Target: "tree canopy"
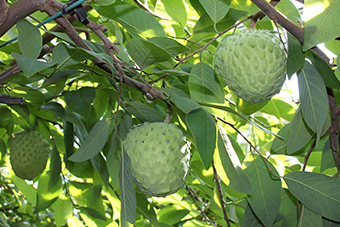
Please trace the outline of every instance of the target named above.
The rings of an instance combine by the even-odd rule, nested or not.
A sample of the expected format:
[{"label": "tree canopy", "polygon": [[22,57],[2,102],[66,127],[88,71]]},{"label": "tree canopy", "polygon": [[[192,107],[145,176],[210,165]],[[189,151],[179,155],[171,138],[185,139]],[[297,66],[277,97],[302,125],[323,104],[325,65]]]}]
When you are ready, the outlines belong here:
[{"label": "tree canopy", "polygon": [[[340,157],[339,153],[340,79],[340,2],[333,0],[270,0],[126,0],[59,1],[55,0],[0,0],[0,226],[161,226],[245,226],[340,226]],[[248,103],[237,96],[214,70],[215,49],[224,37],[249,29],[271,30],[284,45],[287,56],[286,81],[280,93],[269,100],[259,103]],[[146,122],[163,122],[176,124],[190,144],[191,156],[189,173],[184,187],[173,194],[163,197],[150,196],[143,193],[134,185],[122,143],[131,127]],[[32,180],[22,179],[14,173],[10,161],[12,139],[19,131],[36,130],[50,142],[50,152],[45,170]]]}]

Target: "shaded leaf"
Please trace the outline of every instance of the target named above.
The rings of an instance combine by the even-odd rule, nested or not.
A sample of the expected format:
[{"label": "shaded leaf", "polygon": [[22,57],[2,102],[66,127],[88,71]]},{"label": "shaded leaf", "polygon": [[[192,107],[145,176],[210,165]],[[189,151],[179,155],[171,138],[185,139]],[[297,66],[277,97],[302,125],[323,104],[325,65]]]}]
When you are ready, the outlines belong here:
[{"label": "shaded leaf", "polygon": [[38,28],[29,22],[25,20],[22,19],[22,20],[17,21],[16,26],[18,30],[18,41],[20,49],[21,52],[23,56],[28,57],[34,59],[38,58],[42,49],[42,37]]},{"label": "shaded leaf", "polygon": [[159,226],[156,214],[154,210],[152,205],[149,202],[144,194],[139,193],[138,192],[136,196],[137,200],[137,208],[139,211],[139,212],[143,214],[143,216],[147,218],[153,226],[157,227]]},{"label": "shaded leaf", "polygon": [[[323,149],[322,154],[321,163],[320,172],[322,172],[330,168],[336,167],[332,152],[331,145],[331,141],[330,143],[331,137],[329,137],[326,142]],[[338,138],[336,139],[337,143],[337,147],[338,145]]]},{"label": "shaded leaf", "polygon": [[[253,211],[262,223],[266,226],[272,226],[275,219],[278,213],[280,205],[281,199],[281,180],[276,176],[279,176],[275,168],[269,161],[265,162],[261,157],[250,154],[246,158],[243,164],[244,171],[247,177],[251,184],[251,194],[248,198],[249,203]],[[267,166],[269,164],[270,171]]]},{"label": "shaded leaf", "polygon": [[159,46],[165,50],[173,57],[174,57],[185,51],[188,51],[189,49],[189,48],[179,43],[175,40],[169,38],[163,37],[154,37],[150,39],[147,40]]},{"label": "shaded leaf", "polygon": [[298,108],[290,124],[288,137],[287,140],[287,154],[292,154],[297,151],[304,147],[310,140],[313,137],[314,133],[307,125],[302,116],[300,107]]},{"label": "shaded leaf", "polygon": [[200,155],[206,169],[210,167],[213,156],[215,148],[216,140],[216,127],[215,122],[211,115],[204,109],[200,108],[192,111],[186,115],[186,119],[187,125],[189,129],[193,135],[195,140],[195,145]]},{"label": "shaded leaf", "polygon": [[62,93],[65,98],[68,107],[73,111],[85,117],[87,117],[90,112],[90,110],[92,107],[92,102],[93,100],[96,96],[96,92],[94,87],[81,87],[80,89],[73,91],[65,91]]},{"label": "shaded leaf", "polygon": [[135,116],[139,119],[144,122],[160,122],[165,120],[163,118],[158,111],[147,105],[140,102],[134,101],[130,102],[127,102],[125,107],[127,111],[131,114]]},{"label": "shaded leaf", "polygon": [[302,70],[299,71],[298,76],[299,90],[302,114],[304,119],[307,124],[317,135],[317,140],[320,136],[324,125],[327,118],[329,106],[327,93],[325,85],[320,75],[314,68],[311,64],[306,61]]},{"label": "shaded leaf", "polygon": [[34,74],[45,69],[47,69],[56,65],[55,63],[47,62],[42,61],[27,57],[24,56],[14,52],[11,55],[14,57],[17,62],[18,66],[23,70],[24,74],[26,77],[30,77]]},{"label": "shaded leaf", "polygon": [[322,217],[318,214],[312,211],[305,206],[302,206],[301,210],[300,221],[299,219],[298,227],[303,227],[318,226],[322,226]]},{"label": "shaded leaf", "polygon": [[251,208],[251,207],[248,203],[244,213],[244,219],[243,217],[242,227],[264,227],[264,226],[259,219],[255,214]]},{"label": "shaded leaf", "polygon": [[128,171],[129,165],[130,165],[130,161],[128,156],[124,150],[123,150],[121,158],[120,167],[120,192],[121,198],[120,196],[121,202],[120,225],[120,226],[125,227],[127,227],[134,224],[135,223],[136,213],[136,205],[137,207],[136,196],[134,186],[132,179],[132,177]]},{"label": "shaded leaf", "polygon": [[169,60],[171,56],[170,53],[165,50],[157,45],[154,44],[154,43],[139,39],[132,39],[127,42],[126,46],[129,53],[132,58],[136,63],[142,70],[151,65],[160,62]]},{"label": "shaded leaf", "polygon": [[95,125],[91,130],[81,147],[75,153],[69,157],[69,160],[75,162],[81,162],[89,159],[93,157],[99,153],[102,149],[107,141],[110,130],[110,125],[111,121],[106,119],[104,120],[98,121]]},{"label": "shaded leaf", "polygon": [[293,195],[303,203],[306,207],[315,212],[325,217],[335,221],[340,221],[340,191],[338,190],[340,187],[340,179],[334,178],[324,175],[316,173],[308,172],[301,172],[295,171],[287,174],[283,177],[289,189]]},{"label": "shaded leaf", "polygon": [[221,85],[218,80],[212,67],[205,63],[202,62],[195,65],[192,69],[190,73],[197,77],[189,77],[189,87],[191,99],[198,102],[209,103],[224,103],[224,93]]},{"label": "shaded leaf", "polygon": [[305,60],[306,53],[302,51],[302,45],[298,39],[294,37],[291,33],[288,33],[288,49],[287,68],[287,73],[289,80],[292,76],[292,75],[301,69],[302,69],[304,64]]}]

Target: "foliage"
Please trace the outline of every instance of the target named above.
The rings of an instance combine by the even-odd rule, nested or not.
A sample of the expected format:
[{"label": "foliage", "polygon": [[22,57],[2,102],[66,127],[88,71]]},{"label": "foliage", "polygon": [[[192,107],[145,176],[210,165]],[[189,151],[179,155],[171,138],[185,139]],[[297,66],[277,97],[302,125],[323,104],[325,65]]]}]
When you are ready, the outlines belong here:
[{"label": "foliage", "polygon": [[[18,36],[18,40],[0,48],[0,156],[0,226],[184,226],[340,226],[340,161],[338,149],[340,85],[339,59],[340,54],[339,35],[340,1],[307,0],[304,4],[291,0],[271,1],[277,11],[264,0],[182,0],[116,1],[94,0],[88,2],[86,8],[89,19],[81,24],[70,16],[57,18],[37,29],[36,24],[55,14],[55,8],[61,10],[62,4],[57,1],[19,1],[0,1],[0,8],[8,5],[8,15],[14,7],[37,7],[7,29],[0,25],[1,43]],[[280,93],[270,100],[257,104],[247,103],[233,94],[214,71],[212,62],[217,45],[223,36],[251,28],[272,30],[284,42],[288,56],[286,84]],[[191,143],[191,167],[185,186],[176,193],[165,197],[154,197],[143,194],[134,185],[128,170],[129,162],[121,145],[131,127],[140,123],[163,121],[177,124]],[[52,148],[46,170],[31,181],[16,177],[9,163],[9,141],[14,133],[29,129],[37,130],[49,141]],[[328,59],[316,45],[323,44],[336,59]]]}]

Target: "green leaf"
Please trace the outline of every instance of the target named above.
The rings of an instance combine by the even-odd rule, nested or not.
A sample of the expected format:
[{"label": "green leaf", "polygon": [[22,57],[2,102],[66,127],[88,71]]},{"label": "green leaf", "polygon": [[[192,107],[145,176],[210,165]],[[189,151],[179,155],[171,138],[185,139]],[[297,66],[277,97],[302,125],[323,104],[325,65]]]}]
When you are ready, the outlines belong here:
[{"label": "green leaf", "polygon": [[16,26],[18,30],[18,39],[20,50],[23,56],[28,57],[34,59],[38,58],[42,49],[42,37],[38,28],[32,24],[27,21],[22,19],[17,22]]},{"label": "green leaf", "polygon": [[86,139],[80,148],[73,155],[68,158],[70,161],[77,162],[81,162],[89,159],[93,157],[99,153],[102,149],[107,141],[110,130],[110,125],[111,121],[106,119],[104,120],[98,121],[95,125],[91,130]]},{"label": "green leaf", "polygon": [[129,166],[130,162],[129,158],[124,150],[123,149],[123,153],[121,157],[120,168],[120,192],[121,198],[120,196],[121,202],[120,224],[120,226],[125,227],[131,226],[135,223],[136,213],[136,196],[134,186],[132,179],[132,177],[128,171]]},{"label": "green leaf", "polygon": [[307,125],[302,116],[300,107],[298,108],[290,124],[288,137],[287,140],[287,154],[292,154],[304,147],[311,139],[313,137],[314,133]]},{"label": "green leaf", "polygon": [[226,111],[227,112],[234,114],[238,117],[246,121],[252,125],[266,133],[270,134],[279,138],[280,139],[282,139],[282,137],[265,128],[258,124],[252,121],[246,117],[244,115],[237,112],[231,108],[224,106],[215,104],[205,103],[199,103],[203,106],[214,108]]},{"label": "green leaf", "polygon": [[296,226],[298,222],[298,218],[299,213],[298,208],[298,200],[292,195],[288,189],[282,189],[281,192],[281,200],[279,212],[275,222],[281,221],[282,219],[282,227]]},{"label": "green leaf", "polygon": [[139,39],[132,39],[127,42],[126,46],[129,53],[132,58],[136,63],[142,70],[151,65],[160,62],[169,60],[171,56],[170,53],[165,50],[157,45],[154,44],[154,43]]},{"label": "green leaf", "polygon": [[298,227],[303,227],[318,226],[322,226],[322,217],[318,214],[312,211],[305,206],[302,206],[300,218],[298,225]]},{"label": "green leaf", "polygon": [[137,208],[140,213],[143,214],[144,217],[148,219],[152,225],[152,226],[157,227],[159,226],[158,219],[157,221],[157,216],[152,206],[147,199],[147,197],[143,194],[139,193],[138,192],[136,196],[137,200]]},{"label": "green leaf", "polygon": [[307,0],[304,4],[304,8],[303,13],[305,22],[304,25],[304,29],[305,33],[303,50],[305,51],[320,43],[326,42],[334,39],[340,36],[340,31],[334,28],[340,27],[340,22],[338,19],[340,16],[340,2],[337,0],[330,0],[326,1],[318,0]]},{"label": "green leaf", "polygon": [[294,107],[290,104],[280,99],[278,99],[272,98],[267,104],[267,105],[262,108],[261,111],[261,112],[266,113],[273,115],[279,120],[282,118],[288,121],[291,121],[295,112],[295,111]]},{"label": "green leaf", "polygon": [[175,88],[167,87],[169,88],[163,88],[162,90],[170,96],[174,104],[181,110],[185,113],[189,113],[193,111],[201,108],[201,106],[197,103],[189,98],[182,90]]},{"label": "green leaf", "polygon": [[340,227],[340,222],[334,222],[325,218],[322,218],[322,226],[325,227]]},{"label": "green leaf", "polygon": [[[329,137],[326,142],[323,149],[322,154],[321,163],[320,172],[322,172],[330,168],[336,167],[335,164],[332,152],[331,144],[330,139],[331,141],[331,137]],[[337,147],[338,145],[338,138],[336,139],[337,143]]]},{"label": "green leaf", "polygon": [[46,172],[45,172],[40,176],[39,181],[37,192],[37,204],[35,210],[36,214],[37,213],[51,206],[58,198],[62,190],[62,180],[60,176],[59,177],[54,183],[53,187],[49,187],[50,177],[51,179],[50,171]]},{"label": "green leaf", "polygon": [[302,45],[298,39],[294,37],[291,33],[288,33],[288,49],[287,68],[287,74],[289,79],[291,78],[293,74],[302,69],[305,61],[305,57],[306,53],[302,51]]},{"label": "green leaf", "polygon": [[144,122],[160,122],[165,120],[163,118],[158,111],[147,105],[143,103],[137,101],[133,101],[131,102],[124,103],[126,104],[126,110],[131,114],[135,116],[139,119]]},{"label": "green leaf", "polygon": [[329,219],[336,221],[340,221],[340,191],[338,190],[340,187],[340,179],[334,178],[324,175],[316,173],[308,172],[301,172],[295,171],[287,174],[283,177],[289,189],[294,196],[303,203],[306,207],[315,212]]},{"label": "green leaf", "polygon": [[271,148],[270,152],[273,154],[286,154],[287,149],[287,145],[285,141],[287,141],[288,136],[289,132],[290,123],[283,126],[277,134],[283,138],[283,141],[282,139],[274,138]]},{"label": "green leaf", "polygon": [[187,114],[186,119],[187,125],[189,129],[193,135],[195,140],[195,144],[198,151],[204,164],[204,166],[207,170],[210,167],[214,152],[216,143],[216,125],[214,119],[205,109],[201,108],[193,111]]},{"label": "green leaf", "polygon": [[73,216],[73,205],[71,200],[65,196],[61,195],[59,197],[51,206],[55,214],[55,219],[57,226],[63,226],[67,224],[68,217],[69,218]]},{"label": "green leaf", "polygon": [[301,109],[303,117],[308,126],[317,134],[317,139],[320,138],[323,127],[327,118],[329,106],[328,103],[328,98],[326,88],[321,76],[314,68],[311,64],[306,61],[302,70],[299,71],[298,75],[299,91],[300,95]]},{"label": "green leaf", "polygon": [[28,78],[30,77],[37,72],[47,69],[56,65],[55,63],[50,62],[46,62],[38,60],[28,57],[21,55],[17,53],[13,52],[11,55],[16,59],[18,65],[23,71],[25,76]]},{"label": "green leaf", "polygon": [[212,0],[208,1],[204,0],[199,0],[200,4],[201,3],[205,10],[208,14],[213,22],[216,23],[218,22],[225,17],[226,13],[227,14],[230,7],[231,0]]},{"label": "green leaf", "polygon": [[318,71],[322,78],[326,86],[331,88],[338,89],[340,88],[340,83],[338,79],[336,77],[332,69],[326,61],[320,56],[313,51],[307,51],[307,57],[311,60],[313,65],[317,71]]},{"label": "green leaf", "polygon": [[100,6],[93,6],[96,11],[101,15],[114,20],[121,24],[134,38],[143,37],[141,38],[162,37],[166,37],[166,34],[163,28],[158,22],[154,16],[137,7],[130,4],[125,3],[116,1],[118,2],[110,5]]},{"label": "green leaf", "polygon": [[218,145],[215,151],[214,156],[214,163],[218,174],[222,181],[232,189],[236,191],[248,194],[252,193],[251,192],[251,185],[241,167],[241,163],[235,151],[229,138],[224,129],[220,126],[218,126],[219,131],[218,134]]},{"label": "green leaf", "polygon": [[266,106],[271,101],[266,101],[259,103],[249,103],[240,98],[237,98],[236,101],[236,106],[239,113],[246,115],[244,116],[248,116],[260,110]]},{"label": "green leaf", "polygon": [[230,8],[226,16],[215,25],[214,21],[212,20],[208,14],[203,14],[199,19],[195,25],[194,29],[194,33],[207,33],[207,32],[211,33],[215,33],[214,24],[218,31],[222,31],[226,29],[235,24],[236,21],[243,17],[247,15],[247,12],[234,9],[235,8]]},{"label": "green leaf", "polygon": [[170,226],[175,226],[175,224],[180,222],[180,221],[184,219],[185,216],[189,214],[190,211],[189,210],[184,208],[180,208],[174,205],[170,205],[163,208],[158,212],[159,220],[160,223],[164,223]]},{"label": "green leaf", "polygon": [[191,99],[198,102],[207,103],[224,103],[224,93],[222,87],[217,78],[212,67],[207,64],[200,62],[193,67],[190,73],[197,77],[189,77],[189,87]]},{"label": "green leaf", "polygon": [[181,24],[182,28],[186,26],[187,16],[187,12],[184,4],[182,0],[161,0],[165,8],[165,10],[170,17],[174,20]]},{"label": "green leaf", "polygon": [[48,189],[49,189],[53,188],[54,184],[59,180],[61,171],[61,160],[60,155],[57,149],[57,148],[54,147],[54,149],[52,149],[52,152],[50,162],[50,179],[48,185]]},{"label": "green leaf", "polygon": [[96,95],[96,93],[95,88],[91,87],[81,87],[80,89],[73,91],[65,91],[62,93],[65,98],[68,107],[73,111],[85,117],[87,117],[90,112],[90,110],[92,107],[92,102]]},{"label": "green leaf", "polygon": [[252,209],[250,205],[248,203],[247,206],[245,210],[243,218],[242,227],[264,227],[264,226],[259,219],[255,214]]},{"label": "green leaf", "polygon": [[175,40],[169,38],[163,37],[153,37],[153,38],[146,40],[153,43],[157,45],[167,51],[171,56],[172,57],[174,57],[185,51],[188,51],[189,49],[189,48],[179,43]]},{"label": "green leaf", "polygon": [[[253,211],[265,226],[272,226],[275,219],[278,213],[280,205],[281,199],[281,180],[276,176],[280,176],[279,175],[274,166],[268,161],[265,162],[260,156],[249,154],[246,158],[243,164],[244,171],[247,177],[251,184],[251,194],[248,198],[249,203]],[[268,164],[270,168],[270,171],[267,166]]]}]

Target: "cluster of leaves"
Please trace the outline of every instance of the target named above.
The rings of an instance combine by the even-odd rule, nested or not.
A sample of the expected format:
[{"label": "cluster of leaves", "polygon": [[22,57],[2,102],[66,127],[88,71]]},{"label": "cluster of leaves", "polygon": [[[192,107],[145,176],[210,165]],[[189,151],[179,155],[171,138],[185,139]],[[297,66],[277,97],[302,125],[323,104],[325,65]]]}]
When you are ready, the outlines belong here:
[{"label": "cluster of leaves", "polygon": [[[97,0],[90,3],[93,8],[88,13],[90,21],[105,25],[108,29],[105,34],[119,50],[113,58],[112,51],[100,43],[107,42],[94,35],[89,36],[86,25],[76,22],[66,30],[77,28],[86,33],[83,37],[88,49],[81,48],[70,33],[57,32],[53,29],[57,22],[50,22],[41,30],[35,27],[36,19],[45,20],[47,15],[37,12],[25,20],[21,20],[1,39],[2,43],[18,35],[18,41],[1,48],[0,101],[8,104],[0,104],[0,153],[1,157],[0,196],[0,226],[130,226],[340,226],[340,189],[337,137],[339,131],[338,112],[340,70],[335,62],[327,62],[311,49],[321,42],[340,59],[339,29],[340,3],[336,1],[305,1],[303,15],[314,15],[302,19],[296,5],[287,0],[278,2],[275,8],[292,21],[303,23],[305,33],[303,44],[292,34],[266,17],[256,23],[256,28],[279,31],[288,53],[287,73],[289,80],[294,74],[298,77],[299,103],[279,96],[259,104],[247,103],[235,96],[215,73],[212,65],[215,49],[222,35],[251,27],[251,17],[260,9],[249,0],[186,0],[114,1]],[[191,166],[186,187],[163,199],[144,195],[135,188],[127,170],[128,163],[120,145],[130,127],[143,122],[169,121],[177,124],[192,144]],[[37,130],[50,140],[53,148],[46,170],[32,181],[26,181],[15,176],[9,162],[9,139],[12,134],[25,129]],[[23,105],[11,105],[6,96],[24,98]],[[45,36],[54,36],[52,42],[44,43]],[[315,14],[315,6],[324,10]],[[98,65],[93,59],[103,59]],[[10,77],[5,77],[9,71],[14,72]]]}]

